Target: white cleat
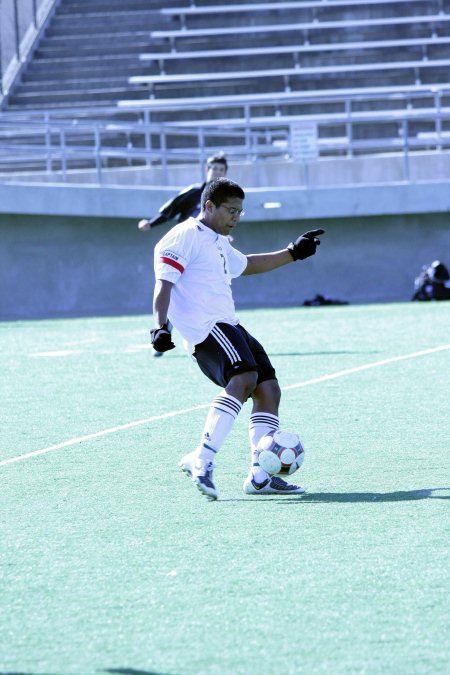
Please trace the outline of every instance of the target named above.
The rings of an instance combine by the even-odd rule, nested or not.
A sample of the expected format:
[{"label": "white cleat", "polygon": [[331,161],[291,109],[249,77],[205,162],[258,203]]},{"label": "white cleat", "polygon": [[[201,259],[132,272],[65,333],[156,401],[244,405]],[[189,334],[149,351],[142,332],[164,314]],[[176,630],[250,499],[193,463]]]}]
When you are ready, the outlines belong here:
[{"label": "white cleat", "polygon": [[256,482],[251,472],[244,483],[243,487],[244,493],[251,495],[262,494],[277,494],[281,495],[300,494],[305,492],[305,488],[301,486],[289,484],[277,476],[269,476],[260,483]]},{"label": "white cleat", "polygon": [[216,500],[218,497],[218,493],[212,479],[213,473],[215,466],[212,461],[206,462],[202,461],[196,454],[194,451],[184,456],[179,463],[180,468],[190,477],[201,493],[205,495],[210,500]]}]

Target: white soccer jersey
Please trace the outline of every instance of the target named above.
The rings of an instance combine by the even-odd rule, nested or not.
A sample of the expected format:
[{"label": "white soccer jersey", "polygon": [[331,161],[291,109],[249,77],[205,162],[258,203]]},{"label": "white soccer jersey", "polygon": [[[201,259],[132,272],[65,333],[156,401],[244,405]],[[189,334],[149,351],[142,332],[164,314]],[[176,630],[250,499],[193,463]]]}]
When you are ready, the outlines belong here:
[{"label": "white soccer jersey", "polygon": [[235,315],[235,307],[231,291],[231,279],[241,275],[247,265],[247,257],[236,249],[232,247],[227,237],[218,234],[194,218],[190,218],[171,229],[158,243],[155,248],[155,279],[171,281],[174,285],[172,290],[169,311],[170,320],[183,337],[191,353],[195,345],[204,341],[216,322],[224,322],[235,325],[239,322]]}]

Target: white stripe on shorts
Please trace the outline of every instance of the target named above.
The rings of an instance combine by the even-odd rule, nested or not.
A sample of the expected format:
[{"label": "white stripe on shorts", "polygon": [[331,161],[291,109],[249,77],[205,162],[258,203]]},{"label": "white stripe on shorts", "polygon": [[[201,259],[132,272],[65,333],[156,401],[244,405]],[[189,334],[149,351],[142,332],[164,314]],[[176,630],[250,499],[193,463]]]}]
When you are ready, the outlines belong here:
[{"label": "white stripe on shorts", "polygon": [[216,324],[211,331],[211,334],[221,346],[229,358],[231,363],[234,363],[238,361],[242,361],[238,353],[233,345],[227,337],[219,327]]}]

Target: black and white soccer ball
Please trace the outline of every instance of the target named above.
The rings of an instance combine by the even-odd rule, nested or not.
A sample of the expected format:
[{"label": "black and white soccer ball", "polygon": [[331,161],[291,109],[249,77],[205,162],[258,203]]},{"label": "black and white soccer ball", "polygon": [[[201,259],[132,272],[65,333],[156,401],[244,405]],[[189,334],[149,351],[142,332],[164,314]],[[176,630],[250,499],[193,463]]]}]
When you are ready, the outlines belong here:
[{"label": "black and white soccer ball", "polygon": [[297,434],[293,431],[281,429],[277,429],[269,432],[262,437],[259,442],[257,448],[257,454],[260,467],[270,475],[290,475],[299,469],[304,460],[305,449],[302,442]]}]

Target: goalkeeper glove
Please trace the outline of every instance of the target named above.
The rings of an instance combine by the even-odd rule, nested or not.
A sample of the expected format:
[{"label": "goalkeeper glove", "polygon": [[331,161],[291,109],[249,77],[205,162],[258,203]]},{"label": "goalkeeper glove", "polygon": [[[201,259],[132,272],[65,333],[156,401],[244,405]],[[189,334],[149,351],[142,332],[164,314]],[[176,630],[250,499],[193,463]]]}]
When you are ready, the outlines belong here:
[{"label": "goalkeeper glove", "polygon": [[302,260],[315,254],[317,246],[320,245],[320,241],[317,237],[325,232],[323,229],[318,229],[310,231],[303,234],[294,241],[289,244],[287,248],[292,256],[293,260]]},{"label": "goalkeeper glove", "polygon": [[151,339],[151,344],[155,350],[161,352],[166,352],[176,347],[172,340],[170,331],[168,329],[167,322],[159,328],[153,329],[150,331]]}]

